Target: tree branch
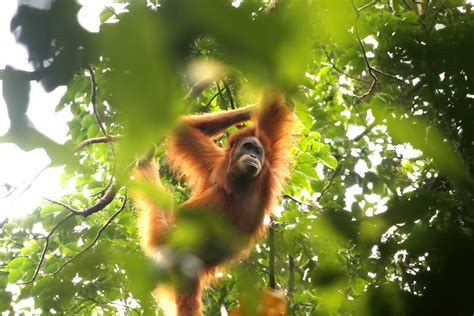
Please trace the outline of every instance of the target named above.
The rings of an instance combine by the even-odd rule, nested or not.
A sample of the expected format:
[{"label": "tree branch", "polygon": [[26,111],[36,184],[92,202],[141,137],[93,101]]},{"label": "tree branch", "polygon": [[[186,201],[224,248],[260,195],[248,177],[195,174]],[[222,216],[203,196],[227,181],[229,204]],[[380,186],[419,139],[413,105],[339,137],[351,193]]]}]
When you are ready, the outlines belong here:
[{"label": "tree branch", "polygon": [[104,230],[109,226],[112,222],[125,208],[126,207],[128,198],[126,194],[125,193],[124,199],[121,206],[107,221],[98,231],[94,239],[82,250],[78,253],[72,257],[63,262],[58,268],[57,270],[51,273],[51,276],[54,276],[62,270],[65,266],[73,261],[90,249],[96,244]]},{"label": "tree branch", "polygon": [[273,289],[277,288],[276,287],[275,274],[275,257],[276,253],[275,248],[275,232],[274,223],[272,219],[269,229],[268,237],[269,251],[269,264],[268,268],[269,278],[269,287]]},{"label": "tree branch", "polygon": [[54,232],[65,222],[69,219],[75,215],[72,213],[70,213],[58,222],[52,229],[45,238],[46,242],[44,246],[39,260],[35,269],[35,271],[31,279],[28,281],[21,283],[17,284],[20,285],[26,285],[35,282],[45,258],[50,243],[50,239]]},{"label": "tree branch", "polygon": [[108,135],[101,118],[97,108],[97,84],[94,72],[91,66],[87,67],[89,73],[91,77],[91,101],[93,109],[94,114],[98,125],[102,132],[104,136]]},{"label": "tree branch", "polygon": [[225,80],[222,80],[222,81],[227,93],[231,107],[231,109],[235,110],[236,109],[233,97],[230,89],[228,85]]},{"label": "tree branch", "polygon": [[99,143],[109,143],[115,141],[122,137],[119,135],[107,135],[100,137],[87,139],[78,144],[75,148],[76,152],[77,151],[81,150],[89,145]]},{"label": "tree branch", "polygon": [[108,191],[93,205],[83,210],[79,211],[68,205],[64,203],[46,198],[42,198],[49,202],[56,205],[62,206],[74,215],[82,216],[87,217],[103,209],[113,201],[116,195],[117,191],[117,185],[112,185]]},{"label": "tree branch", "polygon": [[214,94],[214,96],[210,99],[206,105],[206,108],[210,106],[211,102],[218,96],[219,96],[220,92],[216,92],[218,93]]},{"label": "tree branch", "polygon": [[328,53],[324,47],[322,47],[324,53],[328,61],[334,70],[346,76],[351,79],[362,82],[367,83],[369,83],[369,81],[353,76],[344,71],[339,68],[332,62],[330,57]]},{"label": "tree branch", "polygon": [[316,209],[314,210],[322,211],[322,210],[319,206],[312,204],[304,202],[303,202],[288,194],[284,194],[283,193],[282,198],[291,200],[298,204],[302,206],[305,206],[311,209]]}]

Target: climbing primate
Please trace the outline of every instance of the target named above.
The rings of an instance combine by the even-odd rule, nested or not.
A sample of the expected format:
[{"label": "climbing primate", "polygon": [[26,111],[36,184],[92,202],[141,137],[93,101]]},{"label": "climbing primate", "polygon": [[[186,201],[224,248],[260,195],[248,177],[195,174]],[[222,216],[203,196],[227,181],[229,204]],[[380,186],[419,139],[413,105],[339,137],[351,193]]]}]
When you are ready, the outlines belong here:
[{"label": "climbing primate", "polygon": [[[172,231],[178,228],[184,213],[193,216],[207,216],[209,212],[227,224],[233,230],[229,235],[242,237],[237,241],[219,240],[219,236],[213,236],[205,240],[204,251],[191,252],[202,262],[194,283],[187,287],[174,289],[173,302],[178,316],[190,316],[201,315],[201,298],[202,288],[215,272],[215,268],[232,258],[237,256],[265,232],[264,215],[271,215],[272,209],[281,193],[282,186],[288,173],[292,140],[292,130],[295,120],[294,114],[280,95],[265,97],[256,105],[229,111],[208,114],[184,116],[178,120],[177,125],[167,144],[167,159],[172,171],[179,177],[183,177],[192,190],[192,196],[175,210],[165,210],[163,205],[148,196],[143,192],[135,192],[135,204],[139,211],[139,221],[142,245],[146,254],[154,258],[163,257],[163,248],[170,254],[170,242]],[[161,188],[158,169],[155,163],[149,162],[138,166],[135,172],[136,179],[148,181]],[[249,120],[253,121],[251,125],[240,129],[230,135],[224,149],[213,141],[229,127],[243,123]],[[158,290],[156,299],[160,302],[160,294]],[[173,315],[168,311],[166,315]]]}]

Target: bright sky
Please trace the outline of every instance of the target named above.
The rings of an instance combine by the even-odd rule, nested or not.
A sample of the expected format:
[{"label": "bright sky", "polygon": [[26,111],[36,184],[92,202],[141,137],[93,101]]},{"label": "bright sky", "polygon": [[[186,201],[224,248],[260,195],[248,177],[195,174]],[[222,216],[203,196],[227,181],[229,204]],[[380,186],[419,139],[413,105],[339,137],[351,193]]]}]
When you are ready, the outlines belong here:
[{"label": "bright sky", "polygon": [[[48,169],[40,174],[29,189],[28,187],[38,173],[46,167],[50,161],[45,152],[39,149],[29,152],[24,152],[15,145],[11,144],[0,144],[0,223],[5,217],[18,216],[32,212],[42,197],[57,198],[64,194],[65,190],[59,184],[59,178],[62,168]],[[32,89],[30,95],[30,105],[27,113],[29,118],[38,130],[59,143],[64,143],[67,139],[67,121],[71,119],[72,115],[68,109],[55,113],[54,109],[66,88],[60,87],[48,94],[42,88],[39,83],[32,81]],[[9,31],[10,21],[16,10],[17,5],[16,1],[0,1],[0,69],[4,69],[7,64],[19,69],[32,71],[32,67],[28,63],[26,49],[16,44],[14,36]],[[84,6],[79,13],[79,22],[89,30],[97,32],[99,27],[99,14],[104,7],[104,3],[111,5],[112,1],[84,0],[80,1]],[[7,109],[2,96],[0,96],[0,135],[5,134],[9,127]],[[15,188],[12,194],[4,184],[6,184]]]}]

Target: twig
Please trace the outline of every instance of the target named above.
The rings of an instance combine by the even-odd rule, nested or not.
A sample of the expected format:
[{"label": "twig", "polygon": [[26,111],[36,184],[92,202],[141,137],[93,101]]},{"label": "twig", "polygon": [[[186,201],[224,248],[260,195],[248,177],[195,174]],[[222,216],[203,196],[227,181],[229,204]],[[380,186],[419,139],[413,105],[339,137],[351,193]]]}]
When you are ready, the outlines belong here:
[{"label": "twig", "polygon": [[355,95],[353,96],[359,99],[363,99],[364,98],[372,93],[378,80],[377,79],[376,75],[375,75],[368,59],[366,50],[359,35],[358,29],[357,26],[357,22],[360,15],[360,9],[358,9],[354,2],[354,0],[351,1],[351,2],[356,12],[356,18],[354,28],[355,34],[357,38],[360,47],[362,51],[363,57],[368,71],[373,80],[369,88],[366,92],[359,96]]},{"label": "twig", "polygon": [[211,102],[218,96],[219,96],[220,92],[216,92],[218,93],[214,94],[214,96],[210,99],[206,105],[206,108],[210,106]]},{"label": "twig", "polygon": [[17,199],[22,195],[28,190],[29,190],[39,177],[42,174],[51,166],[49,163],[41,169],[33,178],[30,182],[15,198]]},{"label": "twig", "polygon": [[275,275],[275,257],[276,253],[275,248],[275,234],[274,221],[272,220],[271,224],[270,224],[268,237],[269,251],[269,263],[268,267],[269,279],[269,286],[272,290],[276,288]]},{"label": "twig", "polygon": [[353,142],[358,142],[372,130],[377,124],[373,123],[371,125],[367,126],[367,128],[360,134],[353,139]]},{"label": "twig", "polygon": [[234,103],[234,99],[233,99],[231,91],[228,85],[225,80],[222,80],[222,81],[227,93],[231,107],[231,109],[235,110],[236,108]]},{"label": "twig", "polygon": [[89,207],[83,210],[79,211],[68,205],[64,203],[46,198],[42,198],[49,202],[63,207],[72,213],[72,214],[80,216],[87,217],[103,209],[113,201],[117,193],[117,189],[116,185],[112,185],[109,190],[105,193],[103,197],[99,199],[96,203]]},{"label": "twig", "polygon": [[124,199],[121,206],[107,221],[98,231],[94,239],[82,250],[78,253],[72,257],[63,262],[58,268],[57,270],[51,273],[51,276],[55,276],[58,273],[68,264],[76,259],[95,245],[103,232],[112,222],[125,208],[126,207],[128,198],[126,194],[125,193]]},{"label": "twig", "polygon": [[304,202],[299,200],[292,196],[288,194],[284,194],[283,193],[282,198],[291,200],[300,205],[305,206],[309,208],[319,210],[321,211],[321,208],[316,205]]},{"label": "twig", "polygon": [[404,80],[400,78],[399,78],[396,76],[388,73],[379,69],[374,67],[375,66],[371,66],[371,69],[376,72],[383,75],[388,77],[399,81],[404,82]]},{"label": "twig", "polygon": [[366,64],[367,68],[368,71],[373,80],[369,88],[366,92],[359,96],[355,96],[355,97],[360,99],[364,98],[373,92],[374,89],[377,82],[377,78],[375,75],[368,59],[365,47],[362,42],[359,35],[357,28],[355,28],[355,32],[359,43],[359,45],[362,51],[364,60]]},{"label": "twig", "polygon": [[354,80],[366,83],[370,82],[369,81],[353,76],[344,71],[339,68],[332,62],[330,57],[325,48],[323,46],[322,48],[328,61],[332,67],[333,69],[349,78],[353,79]]},{"label": "twig", "polygon": [[[325,188],[321,191],[320,195],[317,199],[318,203],[319,202],[332,185],[335,179],[340,173],[342,171],[342,167],[344,163],[347,156],[345,156],[341,161],[329,180],[329,182]],[[376,124],[374,123],[370,125],[364,130],[364,131],[353,139],[353,142],[358,142],[366,135],[371,131]]]},{"label": "twig", "polygon": [[25,285],[33,283],[36,279],[38,275],[45,258],[45,256],[49,247],[50,241],[50,239],[53,234],[63,223],[75,215],[71,213],[70,213],[57,223],[48,234],[45,238],[46,242],[43,248],[43,250],[40,256],[40,258],[35,269],[35,271],[31,279],[28,281],[21,283],[18,284],[20,285]]},{"label": "twig", "polygon": [[101,305],[115,305],[119,306],[132,310],[138,314],[139,315],[141,314],[139,310],[128,305],[115,302],[102,302],[90,297],[83,297],[84,299],[92,302],[96,305],[98,306]]},{"label": "twig", "polygon": [[220,98],[222,99],[220,100],[224,100],[224,96],[223,96],[221,88],[218,81],[217,83],[216,81],[216,84]]},{"label": "twig", "polygon": [[378,2],[375,0],[367,4],[362,6],[363,7],[357,8],[357,11],[360,12]]},{"label": "twig", "polygon": [[91,91],[92,89],[91,100],[93,110],[97,123],[99,126],[104,136],[108,135],[104,126],[101,118],[97,108],[97,84],[94,72],[91,66],[88,66],[87,68],[91,77],[91,84],[92,86]]},{"label": "twig", "polygon": [[443,9],[447,2],[447,0],[445,0],[436,10],[433,15],[433,16],[432,20],[428,29],[427,28],[428,35],[430,34],[435,24],[437,16],[442,9]]},{"label": "twig", "polygon": [[344,162],[343,160],[334,171],[329,180],[329,182],[326,186],[321,192],[319,197],[317,199],[318,203],[321,200],[324,195],[329,189],[332,185],[335,179],[339,174],[342,170],[342,166]]},{"label": "twig", "polygon": [[78,144],[75,148],[76,152],[77,151],[81,150],[89,145],[99,143],[109,143],[114,141],[120,138],[122,136],[118,135],[108,135],[100,137],[87,139]]}]

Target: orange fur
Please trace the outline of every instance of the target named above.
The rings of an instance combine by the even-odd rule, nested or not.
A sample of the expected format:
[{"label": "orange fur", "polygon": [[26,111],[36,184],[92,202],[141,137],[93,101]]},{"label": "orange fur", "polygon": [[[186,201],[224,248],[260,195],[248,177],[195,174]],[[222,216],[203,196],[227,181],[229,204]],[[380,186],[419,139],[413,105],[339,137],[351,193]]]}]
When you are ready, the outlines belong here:
[{"label": "orange fur", "polygon": [[[225,112],[187,116],[180,119],[176,131],[170,138],[167,152],[168,162],[172,170],[180,177],[184,177],[192,189],[193,193],[190,199],[178,208],[202,208],[215,210],[219,215],[227,220],[239,234],[246,236],[249,242],[261,237],[265,230],[263,220],[265,215],[271,215],[272,208],[280,194],[287,175],[291,156],[289,150],[292,143],[292,130],[295,120],[294,113],[285,105],[282,96],[273,96],[262,100],[258,107],[253,106]],[[240,130],[230,135],[228,143],[237,142],[248,136],[256,136],[263,145],[266,158],[260,174],[243,188],[230,181],[229,172],[235,147],[222,148],[214,143],[213,139],[223,133],[228,127],[242,123],[251,118],[253,125]],[[170,214],[161,209],[160,205],[141,193],[135,193],[136,206],[140,209],[142,244],[147,254],[153,256],[163,243],[163,237],[169,230],[170,224],[176,224]],[[225,259],[220,262],[206,266],[201,272],[196,286],[184,292],[174,294],[177,315],[184,316],[201,315],[201,293],[203,287],[217,266],[222,264]],[[156,165],[152,163],[137,169],[135,174],[140,179],[145,178],[159,186],[159,177]],[[235,258],[244,248],[231,255]]]}]

